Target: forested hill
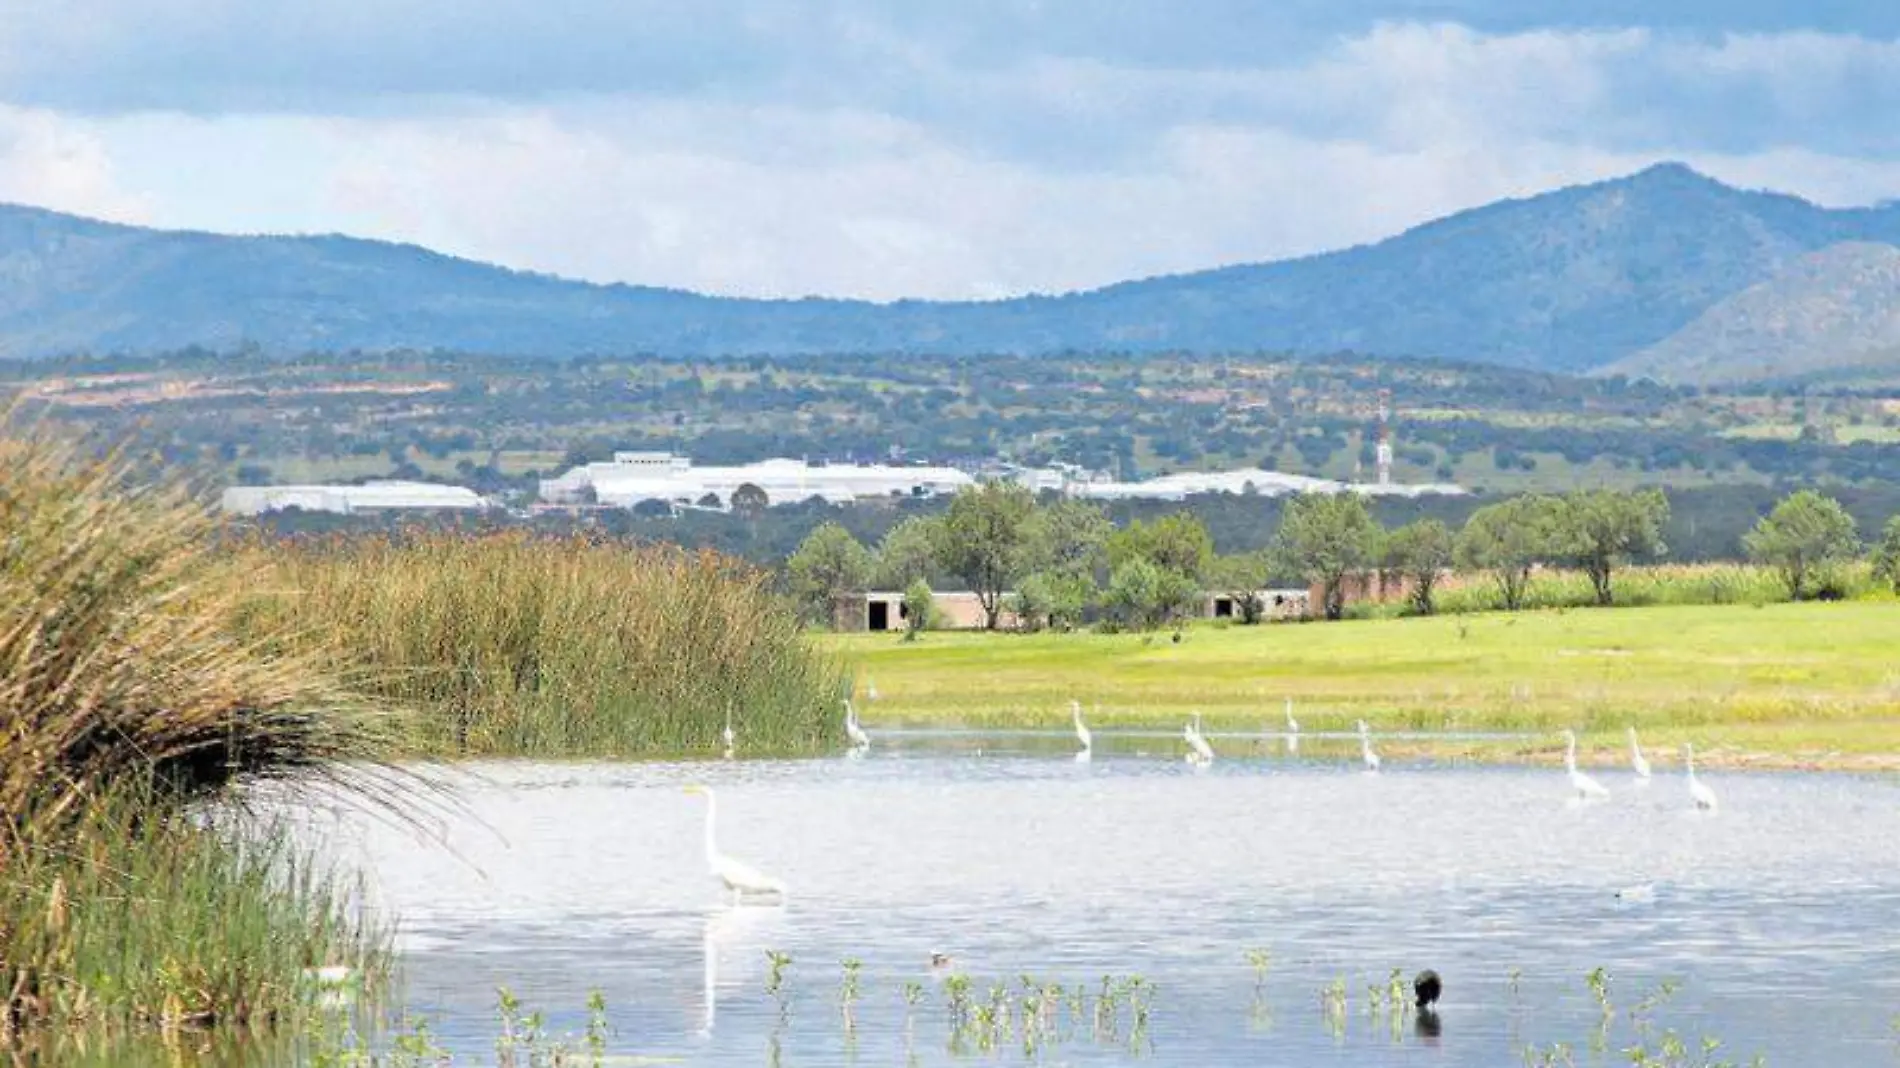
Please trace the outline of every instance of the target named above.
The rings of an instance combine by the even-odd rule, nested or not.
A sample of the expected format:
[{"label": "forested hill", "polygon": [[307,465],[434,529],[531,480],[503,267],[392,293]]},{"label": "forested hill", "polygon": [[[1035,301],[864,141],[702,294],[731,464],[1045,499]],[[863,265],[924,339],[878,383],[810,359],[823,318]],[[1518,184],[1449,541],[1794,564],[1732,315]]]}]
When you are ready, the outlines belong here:
[{"label": "forested hill", "polygon": [[[1136,281],[1082,293],[975,303],[745,300],[634,286],[596,286],[470,262],[409,246],[339,237],[242,237],[129,228],[30,208],[0,206],[0,356],[29,357],[72,352],[148,352],[192,346],[318,351],[436,348],[552,356],[586,353],[754,353],[1152,351],[1340,351],[1461,358],[1555,371],[1589,371],[1659,345],[1719,303],[1776,276],[1809,253],[1846,241],[1900,244],[1900,207],[1828,210],[1789,196],[1735,190],[1678,165],[1660,165],[1631,176],[1465,211],[1368,246],[1313,257]],[[1645,364],[1646,372],[1670,378],[1670,368]]]}]

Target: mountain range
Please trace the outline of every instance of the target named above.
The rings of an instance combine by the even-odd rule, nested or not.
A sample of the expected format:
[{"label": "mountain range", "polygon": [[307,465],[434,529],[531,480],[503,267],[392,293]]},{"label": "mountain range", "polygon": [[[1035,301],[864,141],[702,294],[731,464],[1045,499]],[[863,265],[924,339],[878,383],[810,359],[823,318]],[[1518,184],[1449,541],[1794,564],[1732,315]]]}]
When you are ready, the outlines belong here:
[{"label": "mountain range", "polygon": [[742,299],[641,286],[581,283],[462,260],[413,246],[335,236],[234,236],[122,226],[28,207],[0,205],[0,357],[31,358],[70,353],[146,353],[192,346],[293,352],[419,348],[556,356],[591,353],[762,354],[914,351],[920,354],[1077,351],[1338,352],[1448,358],[1567,373],[1621,373],[1702,383],[1788,377],[1823,368],[1889,361],[1900,351],[1900,205],[1832,210],[1783,194],[1734,189],[1679,164],[1660,164],[1632,175],[1462,211],[1373,244],[1313,256],[1131,281],[1079,293],[973,302]]}]

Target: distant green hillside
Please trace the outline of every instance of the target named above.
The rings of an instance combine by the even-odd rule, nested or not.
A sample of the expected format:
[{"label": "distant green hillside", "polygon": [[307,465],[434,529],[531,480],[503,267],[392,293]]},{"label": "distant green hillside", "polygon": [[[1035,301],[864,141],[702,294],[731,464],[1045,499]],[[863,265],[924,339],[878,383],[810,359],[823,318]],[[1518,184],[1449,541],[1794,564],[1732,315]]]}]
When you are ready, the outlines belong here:
[{"label": "distant green hillside", "polygon": [[1900,243],[1900,208],[1827,210],[1792,197],[1732,189],[1678,165],[1661,165],[1626,178],[1490,205],[1424,225],[1377,244],[1312,257],[1123,283],[1091,292],[974,303],[743,300],[643,287],[590,285],[483,265],[407,246],[337,237],[242,237],[156,231],[94,222],[35,209],[0,206],[0,356],[35,357],[68,352],[151,352],[193,345],[324,351],[435,348],[550,356],[589,353],[1032,353],[1066,351],[1340,351],[1461,358],[1543,370],[1576,371],[1602,367],[1664,342],[1723,300],[1774,277],[1805,254],[1847,241]]}]

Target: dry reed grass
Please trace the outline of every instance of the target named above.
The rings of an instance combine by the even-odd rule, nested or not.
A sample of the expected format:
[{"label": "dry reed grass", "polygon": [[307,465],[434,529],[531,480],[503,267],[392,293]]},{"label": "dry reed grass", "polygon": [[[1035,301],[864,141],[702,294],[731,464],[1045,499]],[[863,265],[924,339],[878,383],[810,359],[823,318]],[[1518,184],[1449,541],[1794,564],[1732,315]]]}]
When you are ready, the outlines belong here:
[{"label": "dry reed grass", "polygon": [[582,535],[548,539],[514,532],[482,536],[422,533],[251,546],[242,569],[268,581],[249,621],[262,634],[298,627],[325,635],[324,648],[365,688],[415,712],[424,748],[458,754],[557,756],[618,756],[715,750],[729,712],[744,752],[806,751],[835,744],[838,727],[833,711],[845,684],[838,666],[808,644],[788,606],[771,591],[768,575],[725,556],[664,546],[633,546]]},{"label": "dry reed grass", "polygon": [[30,432],[0,443],[0,679],[0,833],[17,836],[29,822],[69,817],[128,775],[158,783],[186,799],[207,796],[238,777],[323,776],[374,751],[380,720],[373,708],[335,683],[315,657],[242,640],[230,626],[247,595],[244,577],[228,568],[209,542],[216,522],[185,487],[175,482],[141,485],[127,477],[131,467],[121,455],[91,456],[46,433]]}]

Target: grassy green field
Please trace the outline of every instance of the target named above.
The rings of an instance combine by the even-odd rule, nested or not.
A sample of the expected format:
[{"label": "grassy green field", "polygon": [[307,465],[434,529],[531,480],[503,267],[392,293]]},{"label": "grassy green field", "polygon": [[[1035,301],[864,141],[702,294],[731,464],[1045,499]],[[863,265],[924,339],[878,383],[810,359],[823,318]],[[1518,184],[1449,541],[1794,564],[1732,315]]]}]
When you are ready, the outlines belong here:
[{"label": "grassy green field", "polygon": [[867,724],[1065,726],[1069,699],[1081,700],[1096,727],[1176,727],[1198,709],[1214,731],[1280,730],[1284,699],[1292,697],[1303,731],[1344,731],[1362,717],[1378,731],[1510,731],[1538,735],[1505,742],[1402,743],[1386,748],[1444,757],[1555,758],[1550,732],[1574,726],[1598,760],[1615,759],[1626,726],[1635,726],[1666,756],[1677,743],[1693,740],[1712,762],[1779,766],[1900,767],[1900,603],[1889,600],[1842,603],[1597,609],[1248,627],[1201,624],[1183,635],[1042,635],[932,633],[912,644],[892,635],[839,635],[822,639],[879,690],[879,700],[864,706]]}]

